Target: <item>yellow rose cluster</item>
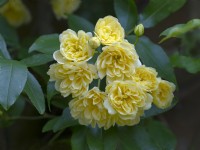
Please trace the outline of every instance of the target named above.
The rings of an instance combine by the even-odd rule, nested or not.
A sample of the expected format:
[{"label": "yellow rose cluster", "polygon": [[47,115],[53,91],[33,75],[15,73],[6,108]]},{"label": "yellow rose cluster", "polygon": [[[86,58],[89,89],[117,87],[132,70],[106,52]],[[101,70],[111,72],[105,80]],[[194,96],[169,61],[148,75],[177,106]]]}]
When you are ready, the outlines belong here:
[{"label": "yellow rose cluster", "polygon": [[[106,16],[106,17],[99,19],[95,27],[94,35],[89,32],[87,33],[81,30],[76,33],[74,30],[69,29],[60,34],[59,41],[60,39],[60,49],[54,52],[53,56],[57,63],[50,66],[48,73],[50,77],[50,81],[55,81],[55,88],[65,97],[72,94],[73,99],[69,102],[69,106],[72,117],[78,120],[80,124],[102,127],[107,129],[116,124],[120,126],[124,126],[126,125],[131,126],[139,123],[141,117],[144,113],[144,111],[150,109],[153,103],[155,105],[159,108],[164,109],[170,106],[174,96],[173,93],[175,90],[175,85],[172,83],[161,79],[155,69],[150,67],[147,67],[140,62],[139,57],[133,45],[126,40],[124,30],[117,18],[110,16]],[[98,79],[99,83],[104,82],[103,78],[106,78],[106,85],[105,90],[99,89],[99,85],[89,88],[90,83],[92,83],[94,79]],[[90,59],[95,59],[94,54],[99,53],[95,64],[90,64]],[[101,45],[101,52],[94,52]]]}]

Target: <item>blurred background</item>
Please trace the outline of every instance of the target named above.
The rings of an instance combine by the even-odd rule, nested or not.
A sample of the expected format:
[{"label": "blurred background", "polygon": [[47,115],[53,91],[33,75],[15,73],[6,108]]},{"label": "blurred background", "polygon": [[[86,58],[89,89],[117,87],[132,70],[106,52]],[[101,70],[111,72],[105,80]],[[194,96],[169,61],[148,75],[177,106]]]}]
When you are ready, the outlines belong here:
[{"label": "blurred background", "polygon": [[[200,150],[200,73],[192,74],[189,73],[183,69],[177,69],[176,67],[175,71],[179,87],[177,94],[180,102],[171,110],[155,118],[158,119],[165,123],[173,132],[177,138],[177,150]],[[42,133],[41,130],[46,120],[17,120],[8,127],[6,128],[0,128],[0,150],[17,150],[51,149],[59,150],[66,146],[66,149],[70,149],[68,140],[58,142],[56,147],[50,144],[46,145],[53,133]],[[24,46],[24,48],[16,51],[11,51],[13,56],[17,51],[21,51],[20,55],[18,59],[22,58],[28,55],[27,49],[38,36],[45,34],[56,33],[60,33],[68,28],[67,24],[67,20],[57,20],[53,12],[50,4],[48,0],[25,0],[23,1],[30,11],[32,18],[31,22],[18,28],[17,31],[20,37],[20,41]],[[178,11],[173,14],[153,28],[147,29],[145,31],[145,35],[149,37],[153,42],[158,43],[160,39],[159,34],[167,28],[176,24],[185,23],[194,18],[200,18],[200,0],[188,0],[186,4]],[[113,4],[113,0],[82,0],[80,8],[74,13],[85,18],[94,23],[101,17],[108,15],[114,15]],[[175,51],[180,51],[184,48],[189,48],[195,57],[200,57],[200,30],[196,30],[188,34],[187,34],[184,41],[179,39],[171,39],[165,42],[161,45],[170,56]],[[24,116],[38,115],[34,108],[27,103],[23,114]],[[148,0],[136,0],[140,12],[148,2]],[[70,137],[71,133],[67,131],[60,136],[66,137]],[[44,73],[49,68],[44,68]]]}]

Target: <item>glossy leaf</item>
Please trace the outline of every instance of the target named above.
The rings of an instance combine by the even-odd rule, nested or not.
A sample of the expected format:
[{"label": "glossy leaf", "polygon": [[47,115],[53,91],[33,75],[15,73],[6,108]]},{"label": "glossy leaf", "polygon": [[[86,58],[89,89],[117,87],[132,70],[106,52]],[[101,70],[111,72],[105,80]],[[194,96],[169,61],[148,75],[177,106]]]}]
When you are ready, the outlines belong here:
[{"label": "glossy leaf", "polygon": [[133,31],[134,28],[137,23],[137,21],[138,17],[137,19],[138,14],[137,13],[137,9],[134,1],[132,0],[115,0],[114,3],[114,7],[116,15],[119,20],[119,21],[127,33]]},{"label": "glossy leaf", "polygon": [[163,0],[165,1],[159,0],[150,0],[148,4],[145,8],[141,15],[140,16],[140,22],[147,28],[155,26],[157,24],[163,20],[171,14],[179,9],[185,4],[186,0]]},{"label": "glossy leaf", "polygon": [[167,29],[160,34],[160,36],[165,36],[160,42],[160,43],[164,41],[169,39],[170,38],[175,37],[179,38],[184,34],[197,28],[200,28],[200,19],[193,19],[191,20],[185,24],[178,24]]},{"label": "glossy leaf", "polygon": [[53,131],[56,132],[60,130],[64,129],[68,127],[73,126],[78,124],[77,120],[73,120],[75,119],[71,117],[73,116],[71,116],[69,108],[66,108],[63,112],[62,116],[59,118],[53,128]]},{"label": "glossy leaf", "polygon": [[0,59],[0,92],[0,103],[3,107],[3,108],[7,110],[11,106],[14,104],[17,98],[21,93],[23,89],[27,79],[27,70],[26,66],[17,61],[12,60],[8,60]]},{"label": "glossy leaf", "polygon": [[51,61],[53,61],[53,56],[48,54],[38,54],[31,56],[27,58],[20,60],[25,64],[26,64],[27,67],[31,67],[38,66],[45,64]]},{"label": "glossy leaf", "polygon": [[43,132],[47,132],[53,130],[54,127],[57,122],[58,121],[60,117],[55,117],[55,118],[50,120],[43,126],[42,131]]},{"label": "glossy leaf", "polygon": [[2,37],[0,33],[0,52],[2,55],[3,56],[8,59],[11,59],[11,57],[7,49],[7,47],[3,37]]},{"label": "glossy leaf", "polygon": [[80,126],[75,129],[77,130],[74,130],[72,135],[71,142],[72,150],[89,150],[89,148],[87,144],[86,137],[87,129],[86,127],[82,127]]},{"label": "glossy leaf", "polygon": [[38,51],[46,54],[53,54],[54,51],[59,50],[60,46],[59,39],[59,35],[57,34],[51,34],[47,35],[43,35],[38,38],[31,46],[29,49],[29,53],[34,51]]},{"label": "glossy leaf", "polygon": [[95,128],[88,128],[87,133],[87,143],[90,150],[104,150],[103,145],[105,144],[103,144],[102,129],[100,129],[97,127]]},{"label": "glossy leaf", "polygon": [[[155,44],[152,42],[146,37],[141,37],[139,41],[136,46],[136,50],[139,56],[142,61],[146,66],[155,68],[158,73],[158,75],[164,79],[172,82],[176,84],[176,78],[173,69],[171,65],[168,57],[163,49],[159,45]],[[133,36],[129,36],[128,38],[129,42],[133,43],[135,41],[135,37]]]},{"label": "glossy leaf", "polygon": [[45,101],[43,92],[41,87],[39,83],[35,77],[34,77],[29,71],[28,76],[25,88],[24,90],[28,96],[32,104],[33,104],[40,114],[43,114],[45,111]]},{"label": "glossy leaf", "polygon": [[0,17],[0,33],[4,38],[7,44],[11,46],[18,47],[19,45],[19,41],[17,33],[15,29],[9,25],[7,21],[1,16]]},{"label": "glossy leaf", "polygon": [[69,15],[68,19],[68,23],[70,28],[71,29],[77,32],[77,31],[82,30],[86,32],[93,32],[94,30],[94,25],[87,20],[81,17],[74,15]]},{"label": "glossy leaf", "polygon": [[104,141],[103,140],[104,146],[104,150],[116,150],[119,143],[119,135],[118,135],[115,127],[113,127],[109,129],[104,131],[103,134],[103,139]]},{"label": "glossy leaf", "polygon": [[177,53],[173,54],[170,58],[172,65],[175,67],[184,69],[190,73],[195,73],[200,72],[200,58],[195,58],[187,56],[184,56]]},{"label": "glossy leaf", "polygon": [[8,0],[0,0],[0,6],[4,5]]},{"label": "glossy leaf", "polygon": [[48,82],[47,87],[47,103],[50,111],[50,106],[52,97],[58,93],[55,89],[55,82]]}]

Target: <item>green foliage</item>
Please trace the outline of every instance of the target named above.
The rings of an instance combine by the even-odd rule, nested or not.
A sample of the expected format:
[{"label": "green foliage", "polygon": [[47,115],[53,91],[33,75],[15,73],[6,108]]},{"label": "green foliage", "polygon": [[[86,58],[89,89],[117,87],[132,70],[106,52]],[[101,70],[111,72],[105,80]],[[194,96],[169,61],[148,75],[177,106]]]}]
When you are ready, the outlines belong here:
[{"label": "green foliage", "polygon": [[37,55],[33,55],[27,58],[21,60],[22,63],[23,61],[24,65],[25,63],[27,67],[31,67],[43,65],[51,61],[53,61],[53,56],[49,54],[35,54]]},{"label": "green foliage", "polygon": [[175,137],[172,132],[161,123],[157,121],[149,120],[144,120],[146,121],[142,121],[139,125],[131,127],[115,127],[108,130],[106,130],[102,132],[101,129],[95,128],[94,129],[90,128],[79,127],[79,129],[74,130],[71,141],[72,145],[72,150],[80,150],[84,149],[95,150],[93,149],[102,150],[100,149],[109,150],[117,150],[115,149],[124,150],[144,150],[148,149],[159,150],[164,149],[171,150],[175,150],[176,146],[176,141]]},{"label": "green foliage", "polygon": [[43,92],[40,85],[34,76],[33,76],[29,71],[27,80],[24,90],[28,96],[32,104],[33,104],[40,114],[44,114],[45,110],[45,101]]},{"label": "green foliage", "polygon": [[171,14],[179,9],[185,4],[186,0],[164,0],[166,1],[158,0],[150,0],[148,4],[144,9],[144,10],[140,16],[140,21],[144,26],[145,28],[149,28],[154,26],[156,25]]},{"label": "green foliage", "polygon": [[70,15],[68,18],[68,24],[70,28],[71,29],[77,32],[77,31],[82,30],[86,32],[90,32],[94,31],[94,25],[87,20],[81,17],[74,15]]},{"label": "green foliage", "polygon": [[26,66],[21,63],[17,61],[11,60],[0,59],[0,82],[1,80],[0,89],[0,103],[3,107],[4,109],[8,110],[10,106],[12,106],[15,102],[17,98],[21,93],[25,85],[27,78],[27,70]]},{"label": "green foliage", "polygon": [[59,50],[59,44],[60,46],[59,39],[59,35],[57,34],[50,34],[48,35],[43,35],[38,38],[31,46],[29,49],[29,53],[35,51],[41,52],[47,54],[53,54],[54,51]]},{"label": "green foliage", "polygon": [[137,23],[138,16],[137,11],[137,9],[134,1],[130,0],[115,0],[114,2],[114,6],[115,12],[119,21],[127,33],[131,32]]},{"label": "green foliage", "polygon": [[185,24],[178,24],[167,29],[160,34],[160,36],[165,36],[165,37],[161,39],[160,43],[169,39],[173,37],[175,37],[179,38],[184,34],[197,28],[200,28],[200,19],[193,19],[191,20]]},{"label": "green foliage", "polygon": [[187,56],[184,56],[177,53],[173,54],[170,58],[170,60],[172,64],[174,67],[186,69],[189,73],[198,73],[200,70],[200,58],[195,58]]},{"label": "green foliage", "polygon": [[55,83],[53,82],[48,82],[47,87],[47,102],[49,110],[51,110],[50,106],[52,97],[57,94],[59,93],[55,90]]},{"label": "green foliage", "polygon": [[54,132],[58,132],[56,131],[62,130],[67,128],[78,124],[77,121],[72,118],[70,114],[69,108],[65,108],[63,111],[62,115],[51,120],[46,123],[43,128],[42,131],[45,132],[52,130]]},{"label": "green foliage", "polygon": [[11,57],[9,53],[8,52],[6,44],[3,37],[2,37],[0,33],[0,52],[2,55],[3,56],[8,59],[11,59]]},{"label": "green foliage", "polygon": [[0,0],[0,6],[4,5],[8,0]]},{"label": "green foliage", "polygon": [[[136,46],[136,50],[138,54],[139,55],[141,60],[146,66],[155,68],[157,71],[159,76],[166,80],[170,81],[176,84],[176,78],[171,65],[168,57],[164,51],[159,45],[155,44],[152,42],[146,37],[141,37],[139,41]],[[135,42],[135,37],[133,36],[129,36],[128,38],[129,42],[133,43],[134,40]]]},{"label": "green foliage", "polygon": [[19,47],[19,41],[18,36],[16,30],[9,25],[5,19],[1,16],[0,17],[0,33],[4,38],[7,44],[11,46]]}]

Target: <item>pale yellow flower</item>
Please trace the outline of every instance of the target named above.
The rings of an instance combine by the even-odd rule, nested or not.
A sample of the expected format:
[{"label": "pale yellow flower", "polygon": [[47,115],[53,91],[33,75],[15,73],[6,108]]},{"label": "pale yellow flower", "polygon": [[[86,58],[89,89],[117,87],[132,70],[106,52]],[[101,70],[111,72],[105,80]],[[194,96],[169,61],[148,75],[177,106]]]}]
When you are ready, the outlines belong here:
[{"label": "pale yellow flower", "polygon": [[30,22],[31,18],[30,14],[27,8],[22,2],[21,0],[9,0],[7,3],[0,8],[0,14],[5,17],[9,24],[15,27],[17,27],[23,24]]},{"label": "pale yellow flower", "polygon": [[85,61],[89,60],[93,55],[94,53],[94,49],[90,47],[89,43],[89,39],[92,37],[92,33],[85,33],[85,32],[81,30],[77,33],[70,29],[69,29],[60,34],[60,35],[59,39],[61,44],[60,45],[60,50],[55,52],[54,53],[54,59],[59,63],[63,64],[67,62],[68,61],[78,62]]},{"label": "pale yellow flower", "polygon": [[150,92],[155,91],[153,90],[157,89],[158,85],[157,74],[158,74],[155,69],[150,67],[146,67],[143,65],[141,66],[140,66],[136,68],[134,73],[132,77],[133,77],[133,80],[137,82],[143,87],[145,91]]},{"label": "pale yellow flower", "polygon": [[95,66],[87,63],[86,62],[76,63],[72,62],[74,63],[62,64],[55,64],[51,65],[49,70],[47,73],[50,77],[50,81],[56,81],[55,86],[56,90],[57,90],[65,97],[66,97],[71,94],[72,94],[73,97],[77,97],[83,95],[88,91],[89,85],[93,80],[93,79],[97,78],[97,71]]},{"label": "pale yellow flower", "polygon": [[164,80],[158,79],[159,80],[159,84],[157,89],[156,90],[152,92],[153,99],[153,103],[159,108],[164,109],[170,106],[172,102],[174,96],[173,92],[175,91],[175,85],[172,83]]},{"label": "pale yellow flower", "polygon": [[107,82],[109,83],[116,80],[125,80],[126,78],[130,78],[131,75],[134,71],[134,69],[138,64],[139,59],[137,54],[134,48],[134,46],[126,41],[124,41],[120,43],[119,42],[115,43],[111,44],[113,45],[103,47],[103,52],[98,56],[96,64],[99,76],[101,79],[107,75]]},{"label": "pale yellow flower", "polygon": [[66,16],[72,13],[77,10],[80,5],[81,1],[82,0],[51,0],[52,7],[57,19],[61,19],[62,18],[66,19],[68,17]]},{"label": "pale yellow flower", "polygon": [[93,128],[94,127],[97,125],[99,126],[97,127],[104,127],[107,121],[109,115],[103,104],[104,101],[106,97],[106,95],[105,93],[100,91],[97,87],[94,87],[94,88],[87,92],[87,93],[84,97],[80,97],[72,100],[69,102],[69,106],[72,117],[79,120],[79,123],[83,125],[89,125],[91,124]]},{"label": "pale yellow flower", "polygon": [[115,42],[119,42],[123,41],[125,36],[123,27],[122,27],[118,21],[118,19],[114,17],[110,16],[105,16],[107,17],[101,18],[99,19],[96,24],[95,28],[95,32],[97,36],[100,40],[102,44],[107,45],[109,45]]},{"label": "pale yellow flower", "polygon": [[152,96],[144,91],[140,86],[140,85],[133,81],[115,81],[106,86],[106,93],[108,94],[108,98],[105,100],[104,105],[108,111],[108,113],[112,115],[116,115],[120,117],[118,124],[124,125],[120,119],[124,120],[128,120],[133,123],[133,122],[137,123],[138,117],[141,116],[142,112],[145,110],[149,109],[151,106],[152,100]]}]

